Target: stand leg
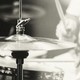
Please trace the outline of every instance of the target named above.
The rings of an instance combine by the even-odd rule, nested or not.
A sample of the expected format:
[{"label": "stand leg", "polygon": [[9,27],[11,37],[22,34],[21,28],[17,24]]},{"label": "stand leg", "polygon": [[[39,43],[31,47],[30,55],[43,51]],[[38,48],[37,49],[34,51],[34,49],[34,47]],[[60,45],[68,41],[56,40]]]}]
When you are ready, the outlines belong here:
[{"label": "stand leg", "polygon": [[17,59],[17,80],[23,80],[23,59]]},{"label": "stand leg", "polygon": [[12,55],[14,59],[15,58],[16,58],[17,70],[17,80],[23,80],[23,69],[24,57],[25,59],[28,55],[28,51],[13,51]]}]

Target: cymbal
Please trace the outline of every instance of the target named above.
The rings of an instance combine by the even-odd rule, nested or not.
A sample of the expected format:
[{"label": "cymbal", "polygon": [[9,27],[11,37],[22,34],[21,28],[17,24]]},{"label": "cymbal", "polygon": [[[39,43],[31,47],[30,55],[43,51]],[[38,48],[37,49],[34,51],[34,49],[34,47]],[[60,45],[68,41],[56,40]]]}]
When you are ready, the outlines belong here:
[{"label": "cymbal", "polygon": [[[26,5],[28,4],[22,6],[22,18],[29,18],[27,17],[32,18],[37,18],[43,16],[45,14],[45,10],[43,8],[33,5]],[[19,18],[19,6],[5,5],[1,6],[0,7],[0,13],[1,17],[0,18],[2,18],[7,19],[5,18],[11,19],[15,19]]]},{"label": "cymbal", "polygon": [[65,41],[60,41],[55,39],[47,38],[37,37],[33,37],[23,34],[25,35],[13,35],[9,37],[5,38],[1,38],[0,41],[0,50],[4,50],[15,51],[20,51],[35,50],[46,50],[44,51],[52,50],[67,49],[71,49],[76,47],[76,44],[74,43],[69,42]]},{"label": "cymbal", "polygon": [[[3,51],[4,55],[3,56],[0,51],[0,55],[1,53],[0,58],[0,65],[2,66],[15,68],[16,66],[15,59],[10,56],[12,50],[13,51],[21,51],[19,50],[24,51],[30,50],[29,51],[31,50],[36,51],[43,51],[44,54],[44,51],[55,50],[70,49],[77,47],[76,46],[76,44],[70,42],[64,41],[60,41],[56,39],[47,38],[39,37],[33,37],[26,35],[12,35],[12,36],[5,38],[6,37],[1,37],[0,40],[0,50]],[[30,62],[30,58],[29,60],[25,59],[26,64],[25,62],[24,65],[24,69],[31,69],[31,67],[34,71],[34,68],[35,68],[36,71],[36,67],[35,67],[33,68],[27,64],[27,62]],[[37,61],[41,60],[40,61],[44,62],[43,61],[42,59],[40,60],[41,59],[37,60]],[[38,56],[43,54],[40,54],[36,56]],[[46,60],[44,61],[50,61],[48,60],[50,59]],[[34,61],[34,59],[31,60],[32,61]],[[8,54],[9,54],[10,55],[5,55]],[[5,54],[4,52],[5,50]],[[8,53],[7,52],[8,50]]]}]

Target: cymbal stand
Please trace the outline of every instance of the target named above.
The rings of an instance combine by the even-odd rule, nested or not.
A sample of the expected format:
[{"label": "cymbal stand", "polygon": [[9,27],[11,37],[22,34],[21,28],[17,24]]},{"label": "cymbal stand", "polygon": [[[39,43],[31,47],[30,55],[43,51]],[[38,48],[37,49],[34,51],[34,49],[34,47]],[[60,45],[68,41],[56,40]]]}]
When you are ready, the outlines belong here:
[{"label": "cymbal stand", "polygon": [[28,51],[13,51],[12,54],[13,58],[16,58],[17,70],[17,80],[23,80],[23,69],[24,57],[25,59],[28,55]]},{"label": "cymbal stand", "polygon": [[[17,80],[23,80],[23,69],[24,57],[25,59],[28,55],[28,51],[24,51],[18,50],[20,51],[12,51],[12,54],[13,58],[16,58],[17,70]],[[24,34],[25,29],[24,25],[29,22],[30,18],[24,19],[23,21],[22,16],[22,0],[19,0],[19,19],[17,20],[16,31],[16,35],[20,35]],[[16,36],[16,38],[17,38],[17,37]],[[17,41],[17,40],[16,39],[16,41]]]},{"label": "cymbal stand", "polygon": [[19,19],[17,21],[16,30],[16,34],[24,34],[25,29],[24,25],[28,23],[30,20],[30,18],[24,19],[23,21],[22,16],[22,0],[19,0]]}]

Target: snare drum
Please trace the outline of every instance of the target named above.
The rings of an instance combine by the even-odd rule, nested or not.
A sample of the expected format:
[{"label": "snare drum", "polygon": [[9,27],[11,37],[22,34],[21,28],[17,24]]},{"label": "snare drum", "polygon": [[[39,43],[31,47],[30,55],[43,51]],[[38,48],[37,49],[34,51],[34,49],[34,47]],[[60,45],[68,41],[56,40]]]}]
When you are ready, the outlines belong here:
[{"label": "snare drum", "polygon": [[[30,66],[29,64],[27,68],[26,66],[26,69],[23,70],[23,79],[26,80],[63,80],[64,74],[63,70],[59,68],[55,68],[50,66],[45,67],[47,66],[43,63],[44,64],[40,63],[39,62],[40,65],[37,64],[37,65],[33,62],[29,62]],[[16,80],[17,74],[17,69],[16,68],[4,67],[0,66],[0,80]]]}]

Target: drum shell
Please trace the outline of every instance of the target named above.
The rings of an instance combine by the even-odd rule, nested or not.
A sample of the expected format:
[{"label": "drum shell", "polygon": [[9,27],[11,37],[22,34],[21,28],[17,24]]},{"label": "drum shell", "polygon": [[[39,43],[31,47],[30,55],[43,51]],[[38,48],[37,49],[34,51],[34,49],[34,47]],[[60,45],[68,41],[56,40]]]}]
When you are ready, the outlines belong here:
[{"label": "drum shell", "polygon": [[[37,70],[31,70],[27,69],[29,70],[23,70],[23,79],[26,80],[63,80],[64,74],[64,72],[60,70],[58,71],[51,71],[53,72],[49,71],[43,71],[39,70],[41,71]],[[0,80],[16,80],[17,74],[17,69],[13,68],[5,67],[1,67],[0,65]]]}]

